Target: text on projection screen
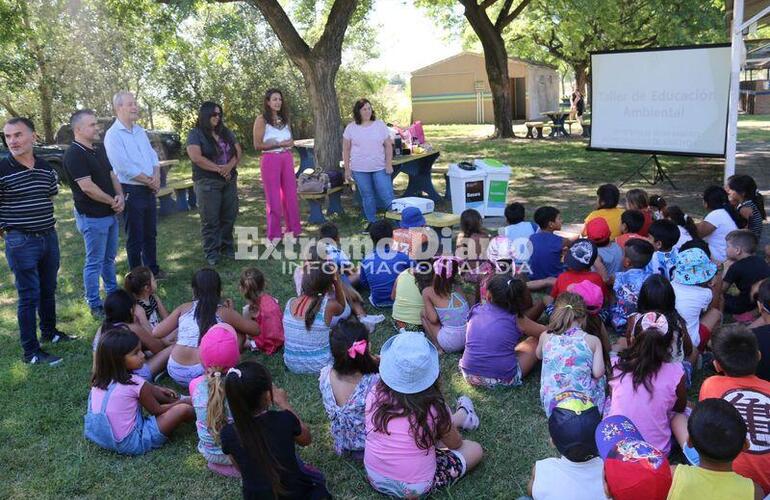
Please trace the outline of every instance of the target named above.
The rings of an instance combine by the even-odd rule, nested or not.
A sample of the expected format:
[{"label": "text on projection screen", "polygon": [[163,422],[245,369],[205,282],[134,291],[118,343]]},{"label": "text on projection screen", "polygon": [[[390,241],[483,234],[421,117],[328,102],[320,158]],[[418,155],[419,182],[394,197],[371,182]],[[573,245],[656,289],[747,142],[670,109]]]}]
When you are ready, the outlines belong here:
[{"label": "text on projection screen", "polygon": [[592,115],[591,148],[622,149],[716,155],[724,154],[730,71],[730,47],[708,47],[703,48],[597,54],[592,54]]}]

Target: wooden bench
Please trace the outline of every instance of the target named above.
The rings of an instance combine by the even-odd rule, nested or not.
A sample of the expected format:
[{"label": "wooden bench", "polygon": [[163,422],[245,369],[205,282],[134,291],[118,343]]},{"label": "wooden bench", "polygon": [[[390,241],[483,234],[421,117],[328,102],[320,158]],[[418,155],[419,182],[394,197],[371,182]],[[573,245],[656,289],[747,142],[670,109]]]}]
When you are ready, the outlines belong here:
[{"label": "wooden bench", "polygon": [[526,138],[535,139],[542,139],[543,135],[544,122],[538,121],[533,121],[531,122],[525,122],[525,126],[527,127],[527,131]]},{"label": "wooden bench", "polygon": [[[436,212],[425,214],[424,215],[425,220],[428,227],[436,228],[451,227],[460,223],[460,215],[450,213]],[[386,218],[389,219],[399,221],[401,220],[401,212],[389,211],[386,214]]]},{"label": "wooden bench", "polygon": [[302,192],[298,193],[299,198],[307,201],[309,208],[309,212],[308,222],[315,224],[322,224],[326,221],[321,204],[323,200],[328,199],[327,215],[338,214],[343,213],[341,198],[342,192],[346,186],[345,184],[328,189],[322,193]]},{"label": "wooden bench", "polygon": [[[163,216],[182,211],[187,211],[197,207],[197,198],[194,191],[194,184],[192,180],[172,182],[161,188],[156,195],[160,202],[159,215]],[[172,193],[174,196],[172,200]]]}]

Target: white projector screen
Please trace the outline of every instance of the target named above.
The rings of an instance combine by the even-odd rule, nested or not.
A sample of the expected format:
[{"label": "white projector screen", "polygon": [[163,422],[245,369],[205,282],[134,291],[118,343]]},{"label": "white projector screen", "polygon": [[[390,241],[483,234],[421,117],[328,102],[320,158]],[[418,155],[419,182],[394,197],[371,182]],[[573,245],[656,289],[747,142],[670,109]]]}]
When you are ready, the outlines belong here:
[{"label": "white projector screen", "polygon": [[589,149],[720,157],[725,156],[730,72],[730,45],[715,45],[591,53],[592,88],[591,93],[591,133]]}]

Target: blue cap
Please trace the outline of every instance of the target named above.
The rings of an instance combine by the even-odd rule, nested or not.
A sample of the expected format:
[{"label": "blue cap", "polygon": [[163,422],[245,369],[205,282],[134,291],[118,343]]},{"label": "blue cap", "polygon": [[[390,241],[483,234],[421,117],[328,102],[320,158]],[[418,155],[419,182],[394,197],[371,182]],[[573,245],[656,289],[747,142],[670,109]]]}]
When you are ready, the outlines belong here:
[{"label": "blue cap", "polygon": [[406,207],[401,213],[400,228],[408,228],[425,226],[426,222],[424,217],[419,208],[413,207]]},{"label": "blue cap", "polygon": [[439,360],[437,348],[420,332],[403,332],[388,339],[382,346],[379,370],[381,380],[394,391],[405,394],[414,394],[424,391],[433,385],[439,376]]}]

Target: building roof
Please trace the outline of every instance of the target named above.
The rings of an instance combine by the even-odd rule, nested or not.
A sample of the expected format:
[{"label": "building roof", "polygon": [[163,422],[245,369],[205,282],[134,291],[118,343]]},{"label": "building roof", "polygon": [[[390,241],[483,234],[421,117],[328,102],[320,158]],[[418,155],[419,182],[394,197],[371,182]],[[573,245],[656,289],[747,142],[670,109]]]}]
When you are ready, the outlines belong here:
[{"label": "building roof", "polygon": [[[462,56],[469,55],[482,58],[484,57],[482,53],[467,51],[463,51],[456,54],[415,70],[410,73],[413,75],[419,73],[438,65],[444,63]],[[513,57],[508,57],[509,61],[521,63],[533,66],[545,67],[546,68],[556,70],[556,66]]]}]

